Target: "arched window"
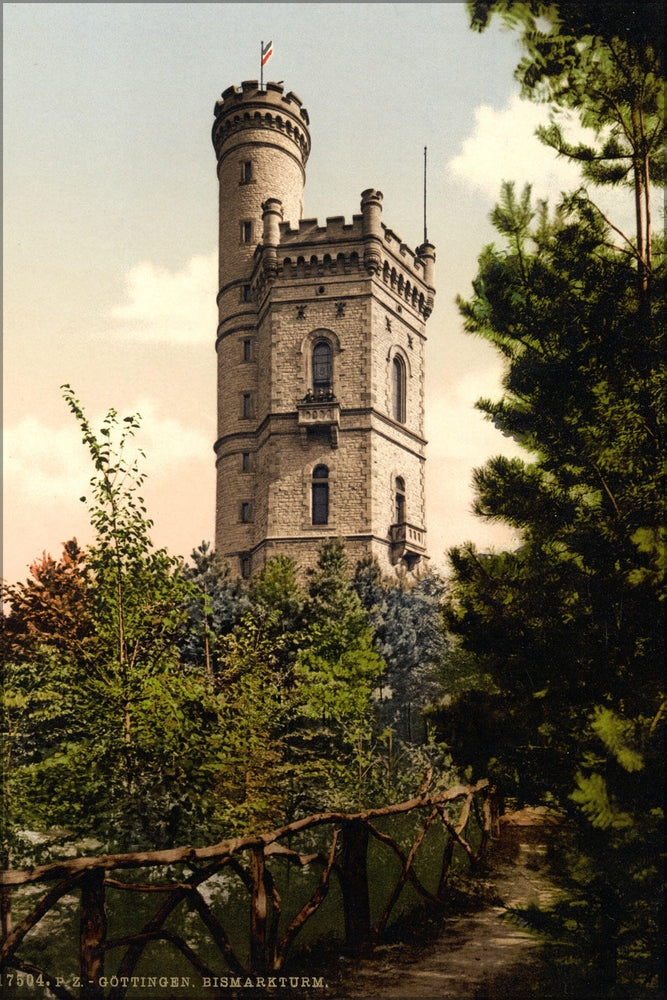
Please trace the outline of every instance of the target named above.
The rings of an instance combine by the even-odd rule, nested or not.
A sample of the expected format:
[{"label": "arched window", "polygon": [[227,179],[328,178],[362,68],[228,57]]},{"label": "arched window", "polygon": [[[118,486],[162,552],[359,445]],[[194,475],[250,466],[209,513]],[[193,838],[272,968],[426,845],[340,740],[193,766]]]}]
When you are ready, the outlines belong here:
[{"label": "arched window", "polygon": [[330,395],[332,390],[332,366],[331,362],[332,358],[331,345],[326,341],[318,341],[313,348],[312,360],[313,382],[313,392],[316,397],[326,397]]},{"label": "arched window", "polygon": [[401,422],[405,422],[406,416],[406,373],[404,360],[397,355],[393,358],[391,375],[392,381],[392,414],[395,420]]},{"label": "arched window", "polygon": [[406,522],[406,509],[405,482],[402,477],[396,477],[395,482],[395,523],[400,524]]},{"label": "arched window", "polygon": [[312,482],[312,525],[327,525],[329,513],[329,483],[328,481],[329,471],[326,465],[317,465],[313,471]]}]

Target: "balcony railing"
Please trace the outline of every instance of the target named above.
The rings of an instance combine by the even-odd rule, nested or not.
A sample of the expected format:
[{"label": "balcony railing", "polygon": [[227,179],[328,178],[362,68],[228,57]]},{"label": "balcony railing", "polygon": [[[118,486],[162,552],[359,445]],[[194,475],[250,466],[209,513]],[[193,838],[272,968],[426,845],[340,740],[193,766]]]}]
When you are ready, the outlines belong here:
[{"label": "balcony railing", "polygon": [[392,558],[395,564],[402,560],[406,563],[410,570],[425,553],[425,529],[405,521],[390,525],[391,552]]},{"label": "balcony railing", "polygon": [[297,403],[298,424],[303,434],[307,435],[309,429],[329,428],[332,447],[338,447],[338,432],[340,425],[340,404],[333,393],[316,393],[308,392],[304,398]]}]

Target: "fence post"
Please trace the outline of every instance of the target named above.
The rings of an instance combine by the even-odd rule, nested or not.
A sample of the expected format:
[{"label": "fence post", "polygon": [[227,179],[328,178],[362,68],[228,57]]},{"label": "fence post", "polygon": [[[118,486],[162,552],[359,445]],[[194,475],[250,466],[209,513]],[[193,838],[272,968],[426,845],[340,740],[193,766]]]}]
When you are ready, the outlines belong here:
[{"label": "fence post", "polygon": [[[0,908],[1,940],[3,945],[10,933],[12,928],[11,923],[11,891],[9,887],[3,885],[0,889]],[[3,849],[1,856],[0,864],[2,872],[9,869],[9,853],[7,849]]]},{"label": "fence post", "polygon": [[102,1000],[103,991],[99,981],[104,972],[104,960],[107,926],[107,920],[105,907],[104,870],[95,870],[86,873],[81,882],[80,956],[81,1000]]},{"label": "fence post", "polygon": [[367,825],[358,820],[343,823],[342,832],[341,861],[341,880],[343,900],[346,946],[352,953],[357,954],[364,950],[370,943],[371,937],[369,894],[367,866],[367,855],[369,834]]}]

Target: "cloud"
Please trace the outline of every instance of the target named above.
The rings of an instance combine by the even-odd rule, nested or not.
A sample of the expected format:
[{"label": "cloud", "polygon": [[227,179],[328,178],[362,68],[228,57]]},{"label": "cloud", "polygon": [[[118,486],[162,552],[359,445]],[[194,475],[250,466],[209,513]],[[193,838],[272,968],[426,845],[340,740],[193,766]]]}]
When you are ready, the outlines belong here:
[{"label": "cloud", "polygon": [[[27,416],[14,426],[7,427],[4,432],[5,503],[9,507],[18,503],[45,504],[67,502],[86,493],[94,470],[76,424],[55,428],[33,416]],[[159,484],[191,461],[210,461],[212,441],[202,431],[184,426],[174,418],[160,414],[152,402],[144,400],[127,412],[139,412],[142,416],[141,427],[128,448],[128,454],[133,455],[138,447],[146,453],[146,461],[139,464],[149,475],[151,483]],[[102,426],[103,414],[97,414],[89,419],[93,430]]]},{"label": "cloud", "polygon": [[[475,125],[473,132],[463,143],[460,153],[447,164],[451,174],[494,199],[498,196],[501,180],[514,180],[520,188],[524,183],[532,183],[534,197],[556,199],[561,191],[575,189],[581,184],[580,173],[576,166],[559,157],[535,137],[537,127],[549,123],[549,107],[526,101],[515,95],[510,100],[507,106],[499,111],[485,104],[474,111]],[[584,137],[584,130],[575,122],[571,122],[566,133],[576,138]]]},{"label": "cloud", "polygon": [[[93,541],[94,533],[90,524],[88,504],[79,502],[80,497],[91,499],[90,482],[94,470],[75,423],[58,428],[31,415],[4,430],[4,466],[5,480],[3,512],[4,530],[3,575],[10,581],[24,578],[27,568],[35,557],[44,550],[58,557],[64,540],[75,536],[83,546]],[[149,515],[155,522],[151,537],[156,545],[167,545],[172,553],[187,553],[203,538],[210,538],[214,522],[214,487],[212,437],[160,412],[151,401],[141,400],[127,412],[141,412],[141,428],[127,450],[132,458],[139,447],[146,453],[146,460],[140,460],[140,469],[149,474],[142,492],[146,499]],[[92,429],[101,427],[103,414],[90,415]]]},{"label": "cloud", "polygon": [[109,318],[115,323],[113,332],[121,338],[149,343],[196,344],[210,344],[217,325],[216,297],[217,287],[217,252],[192,257],[180,271],[173,271],[148,261],[138,263],[127,274],[125,285],[126,300],[111,309]]},{"label": "cloud", "polygon": [[90,471],[84,449],[75,427],[54,428],[42,422],[35,416],[27,416],[16,425],[5,428],[3,433],[4,451],[5,504],[10,505],[25,500],[31,503],[50,503],[59,502],[81,493],[90,478]]},{"label": "cloud", "polygon": [[[585,185],[591,198],[610,219],[628,234],[634,233],[633,195],[628,187],[600,187],[583,180],[580,170],[575,163],[557,155],[551,148],[542,144],[534,134],[539,125],[549,125],[550,106],[523,100],[516,94],[500,111],[484,104],[474,111],[475,125],[472,133],[462,144],[461,151],[447,165],[451,175],[497,202],[502,180],[514,181],[519,192],[527,182],[531,184],[533,198],[547,198],[552,206],[558,203],[562,191],[573,191]],[[594,144],[598,141],[592,130],[583,128],[574,113],[561,113],[557,117],[567,141]]]}]

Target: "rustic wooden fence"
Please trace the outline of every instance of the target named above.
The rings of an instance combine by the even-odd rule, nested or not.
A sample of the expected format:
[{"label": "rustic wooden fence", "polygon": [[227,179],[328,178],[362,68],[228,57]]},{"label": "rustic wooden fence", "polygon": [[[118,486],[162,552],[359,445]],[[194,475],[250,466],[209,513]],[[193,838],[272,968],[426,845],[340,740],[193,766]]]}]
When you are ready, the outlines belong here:
[{"label": "rustic wooden fence", "polygon": [[[166,941],[187,960],[204,983],[217,983],[220,975],[178,934],[164,926],[181,902],[198,915],[228,973],[260,975],[279,972],[299,932],[320,907],[329,890],[332,873],[337,877],[341,890],[346,950],[354,955],[366,949],[382,936],[402,891],[408,882],[425,901],[442,906],[447,880],[457,845],[474,864],[484,855],[490,837],[497,831],[497,810],[492,789],[485,779],[472,786],[461,785],[394,805],[353,814],[331,812],[314,815],[266,833],[232,839],[205,848],[182,847],[170,850],[75,858],[40,867],[3,872],[0,877],[3,895],[27,885],[56,883],[13,930],[6,926],[0,950],[0,965],[5,986],[16,976],[47,985],[54,995],[63,1000],[122,1000],[150,942]],[[70,984],[18,955],[26,937],[62,899],[78,893],[80,916],[79,973]],[[249,953],[240,957],[223,925],[224,914],[216,914],[201,890],[207,881],[225,870],[237,876],[249,897]],[[165,900],[137,933],[109,939],[107,931],[111,891],[165,895]],[[307,900],[294,915],[282,914],[281,899],[273,872],[278,862],[302,869],[320,868],[319,881]],[[368,882],[368,849],[372,837],[399,861],[400,871],[377,920],[371,922],[371,897],[379,889]],[[432,825],[440,823],[443,833],[437,888],[430,892],[415,871],[415,860]],[[418,820],[412,845],[407,852],[388,834],[378,829],[378,819],[416,812]],[[117,879],[112,873],[134,869],[176,866],[189,872],[183,879],[143,883]],[[330,828],[326,849],[303,854],[289,846],[295,838],[317,828]],[[112,976],[105,972],[105,958],[118,949],[123,955]],[[473,848],[468,828],[474,814],[477,844]]]}]

